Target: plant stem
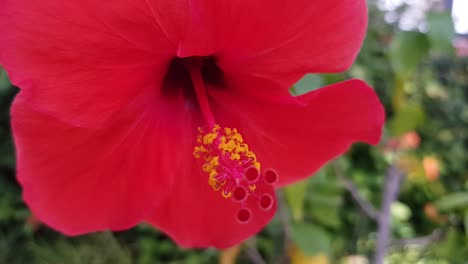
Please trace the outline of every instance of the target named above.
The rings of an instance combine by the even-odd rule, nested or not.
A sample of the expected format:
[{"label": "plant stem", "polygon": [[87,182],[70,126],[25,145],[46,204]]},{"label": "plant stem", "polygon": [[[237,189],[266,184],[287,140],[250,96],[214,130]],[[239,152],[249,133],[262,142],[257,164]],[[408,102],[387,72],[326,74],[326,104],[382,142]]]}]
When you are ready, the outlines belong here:
[{"label": "plant stem", "polygon": [[390,237],[390,233],[391,227],[390,223],[391,211],[391,207],[392,203],[396,200],[399,192],[400,186],[404,177],[403,173],[394,165],[391,165],[388,169],[386,175],[386,179],[384,188],[384,192],[382,201],[381,210],[378,216],[378,231],[376,251],[373,263],[378,264],[383,264],[384,259],[389,241]]},{"label": "plant stem", "polygon": [[256,245],[255,237],[250,239],[245,242],[246,248],[246,253],[250,260],[253,264],[266,264],[266,262],[258,251]]},{"label": "plant stem", "polygon": [[372,206],[372,204],[362,197],[354,183],[345,176],[342,170],[337,163],[333,163],[332,166],[334,170],[335,174],[340,182],[342,183],[345,188],[351,195],[353,199],[359,206],[364,213],[370,218],[377,221],[378,219],[379,212]]}]

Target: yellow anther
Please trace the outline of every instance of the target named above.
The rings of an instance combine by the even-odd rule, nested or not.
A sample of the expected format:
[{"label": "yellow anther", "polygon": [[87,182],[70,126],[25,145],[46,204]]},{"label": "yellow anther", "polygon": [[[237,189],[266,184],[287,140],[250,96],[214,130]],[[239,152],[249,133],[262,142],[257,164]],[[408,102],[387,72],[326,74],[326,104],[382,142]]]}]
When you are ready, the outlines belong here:
[{"label": "yellow anther", "polygon": [[234,151],[237,147],[236,142],[233,140],[229,140],[228,142],[224,142],[226,141],[222,139],[220,145],[219,144],[219,149],[223,151],[223,154],[225,154],[225,152],[230,152],[228,153],[234,152]]},{"label": "yellow anther", "polygon": [[218,135],[217,133],[210,133],[206,135],[203,138],[203,143],[206,144],[212,144],[214,140],[215,140]]},{"label": "yellow anther", "polygon": [[221,192],[223,197],[225,198],[229,198],[232,194],[231,192],[225,193],[227,192],[223,191]]},{"label": "yellow anther", "polygon": [[195,149],[194,150],[193,154],[197,159],[200,158],[203,153],[207,153],[209,151],[203,146],[197,146],[193,148]]},{"label": "yellow anther", "polygon": [[231,160],[240,160],[240,155],[236,153],[232,153],[230,156]]},{"label": "yellow anther", "polygon": [[233,139],[239,142],[243,142],[243,138],[242,138],[241,134],[237,133],[235,133],[232,135],[232,139]]},{"label": "yellow anther", "polygon": [[[243,172],[246,166],[254,166],[260,170],[260,163],[257,162],[256,155],[250,150],[248,145],[244,143],[243,138],[236,128],[225,128],[221,130],[220,125],[215,125],[209,132],[205,132],[200,127],[198,130],[200,134],[197,137],[197,141],[200,145],[194,147],[193,156],[198,159],[203,157],[205,161],[202,167],[203,171],[209,175],[208,182],[215,191],[223,190],[221,192],[223,197],[228,198],[232,195],[230,190],[233,185],[242,182],[244,176]],[[251,191],[255,190],[255,185],[247,185]]]},{"label": "yellow anther", "polygon": [[[215,125],[210,133],[207,133],[207,134],[203,136],[203,144],[208,145],[212,144],[216,138],[217,138],[219,134],[220,127],[219,125]],[[201,134],[203,130],[200,128],[197,130],[201,132],[199,133]]]},{"label": "yellow anther", "polygon": [[210,172],[215,171],[216,168],[219,164],[219,158],[217,155],[216,157],[212,157],[208,162],[203,165],[203,170],[208,173],[212,173]]},{"label": "yellow anther", "polygon": [[260,163],[258,162],[254,162],[253,166],[257,168],[259,171],[260,169]]},{"label": "yellow anther", "polygon": [[210,161],[210,162],[212,165],[213,166],[218,166],[219,164],[219,156],[217,156],[213,157]]}]

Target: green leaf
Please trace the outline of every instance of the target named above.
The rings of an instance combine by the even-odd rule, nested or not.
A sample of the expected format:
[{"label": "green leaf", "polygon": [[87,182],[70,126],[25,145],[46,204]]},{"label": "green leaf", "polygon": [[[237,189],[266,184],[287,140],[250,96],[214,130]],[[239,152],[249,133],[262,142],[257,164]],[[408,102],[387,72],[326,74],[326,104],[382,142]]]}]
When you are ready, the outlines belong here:
[{"label": "green leaf", "polygon": [[393,136],[397,136],[401,135],[407,132],[414,130],[419,127],[424,123],[425,119],[425,114],[423,110],[420,105],[414,104],[407,104],[400,107],[397,112],[390,124],[390,128]]},{"label": "green leaf", "polygon": [[427,21],[429,26],[428,36],[430,40],[432,49],[439,52],[453,52],[453,48],[452,41],[455,35],[455,32],[452,17],[450,12],[439,12],[435,13],[429,13],[427,17]]},{"label": "green leaf", "polygon": [[457,193],[452,193],[445,196],[440,199],[434,203],[437,208],[442,211],[448,211],[460,208],[468,208],[468,192],[459,192]]},{"label": "green leaf", "polygon": [[341,227],[342,226],[342,222],[340,219],[340,210],[342,210],[342,207],[330,206],[318,205],[314,205],[310,210],[310,214],[316,223],[328,228],[337,229]]},{"label": "green leaf", "polygon": [[468,237],[468,209],[465,210],[464,219],[464,223],[465,233]]},{"label": "green leaf", "polygon": [[303,219],[304,209],[304,200],[307,188],[308,182],[308,180],[305,180],[289,186],[284,189],[285,196],[292,213],[293,219],[298,222],[302,220]]},{"label": "green leaf", "polygon": [[0,92],[2,92],[6,90],[11,87],[11,84],[7,75],[7,74],[1,66],[0,67]]},{"label": "green leaf", "polygon": [[79,264],[83,263],[96,264],[128,264],[132,263],[130,251],[115,238],[113,234],[109,232],[106,232],[89,236],[83,237],[81,241],[75,240],[73,242],[69,239],[59,239],[48,242],[46,241],[31,245],[31,252],[33,253],[34,257],[41,261],[37,263],[56,263]]},{"label": "green leaf", "polygon": [[323,81],[321,76],[316,74],[307,74],[293,86],[293,94],[296,95],[300,95],[317,89],[323,86]]},{"label": "green leaf", "polygon": [[430,44],[428,37],[424,34],[417,32],[401,31],[395,34],[390,45],[390,60],[393,67],[397,75],[404,78],[410,76],[419,64],[429,52]]},{"label": "green leaf", "polygon": [[294,243],[307,255],[312,256],[316,255],[320,253],[330,254],[331,250],[331,241],[330,237],[326,232],[326,231],[319,227],[311,224],[299,224],[295,225],[292,225],[292,238]]}]

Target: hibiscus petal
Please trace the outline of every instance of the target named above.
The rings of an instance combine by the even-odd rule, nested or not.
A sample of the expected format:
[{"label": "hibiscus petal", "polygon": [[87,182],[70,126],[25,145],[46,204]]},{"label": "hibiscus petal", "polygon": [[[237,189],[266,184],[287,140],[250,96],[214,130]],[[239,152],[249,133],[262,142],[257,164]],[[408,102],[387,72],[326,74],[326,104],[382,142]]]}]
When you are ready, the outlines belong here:
[{"label": "hibiscus petal", "polygon": [[[235,216],[240,206],[229,199],[225,199],[208,184],[208,175],[202,172],[202,165],[192,154],[196,138],[195,133],[200,120],[190,107],[183,107],[180,101],[169,98],[156,103],[151,99],[136,100],[127,108],[120,111],[117,118],[110,119],[112,125],[97,129],[71,126],[53,117],[31,108],[29,102],[20,92],[12,107],[12,123],[17,153],[17,176],[23,188],[23,198],[37,217],[50,226],[69,235],[74,235],[107,229],[120,230],[128,228],[146,219],[168,234],[179,244],[186,247],[205,247],[212,246],[223,248],[236,244],[260,230],[273,216],[276,206],[266,212],[261,210],[255,200],[250,200],[247,204],[253,215],[252,221],[247,224],[237,223]],[[272,186],[258,185],[256,191],[274,195]],[[148,99],[148,94],[140,97]]]},{"label": "hibiscus petal", "polygon": [[172,190],[177,169],[187,171],[186,160],[191,156],[193,131],[192,113],[188,111],[181,111],[180,102],[167,100],[154,106],[154,100],[146,100],[148,94],[143,96],[118,113],[118,118],[112,119],[112,124],[98,129],[71,126],[53,117],[33,109],[21,91],[12,108],[12,124],[17,153],[17,176],[23,188],[23,197],[25,201],[39,219],[56,229],[70,235],[76,235],[98,230],[113,229],[118,230],[128,228],[147,218],[154,207],[159,205]]},{"label": "hibiscus petal", "polygon": [[[214,99],[214,110],[221,125],[237,127],[244,136],[245,142],[249,144],[263,167],[271,167],[277,170],[280,176],[277,186],[282,186],[310,176],[325,163],[348,150],[351,144],[359,141],[377,145],[380,138],[384,121],[384,110],[374,91],[361,80],[351,80],[322,88],[299,97],[290,96],[280,89],[272,89],[274,84],[264,80],[247,78],[251,81],[242,80],[238,75],[235,80],[231,78],[230,82],[234,87],[240,83],[251,83],[250,87],[234,88],[230,91],[215,89],[211,89],[210,93]],[[269,94],[268,99],[260,94]]]},{"label": "hibiscus petal", "polygon": [[[245,141],[257,155],[263,169],[272,168],[276,169],[280,175],[278,187],[309,176],[327,161],[347,150],[351,144],[357,141],[363,141],[374,144],[379,141],[384,118],[383,109],[374,92],[362,81],[354,80],[330,86],[297,98],[284,93],[283,89],[275,89],[274,84],[263,79],[226,75],[228,86],[226,90],[210,86],[209,92],[216,119],[222,126],[237,127],[244,137]],[[180,245],[186,247],[203,247],[214,246],[220,248],[226,248],[239,243],[260,230],[273,216],[274,211],[262,212],[253,200],[247,206],[253,210],[253,222],[246,224],[239,224],[234,217],[240,206],[223,198],[207,184],[207,174],[199,173],[201,164],[193,163],[192,174],[186,172],[184,177],[178,177],[175,186],[176,194],[171,196],[156,209],[149,221],[166,233]],[[273,194],[272,188],[261,186],[261,190]],[[239,87],[238,84],[250,83],[250,87]]]},{"label": "hibiscus petal", "polygon": [[[276,203],[274,203],[272,208],[266,212],[259,207],[258,199],[251,198],[247,199],[245,206],[251,211],[251,220],[247,223],[239,223],[236,217],[237,212],[241,209],[240,204],[235,202],[228,198],[223,198],[220,192],[215,192],[208,182],[208,175],[201,170],[201,165],[192,158],[192,164],[191,173],[184,177],[178,177],[175,186],[175,193],[166,201],[162,203],[160,207],[155,210],[153,216],[148,221],[167,234],[180,246],[188,248],[203,248],[207,247],[228,248],[238,244],[258,232],[269,222],[276,212]],[[273,187],[265,184],[258,184],[255,193],[268,193],[271,197],[275,197]]]},{"label": "hibiscus petal", "polygon": [[181,40],[183,39],[188,28],[189,16],[190,16],[189,9],[189,4],[187,0],[140,0],[146,3],[156,24],[160,27],[167,39],[176,46],[179,47]]},{"label": "hibiscus petal", "polygon": [[187,33],[180,46],[178,52],[179,56],[207,55],[215,55],[219,57],[219,63],[222,69],[227,72],[247,73],[253,75],[275,80],[287,89],[304,74],[310,72],[331,72],[342,71],[348,68],[356,57],[365,35],[367,23],[367,9],[365,0],[333,0],[319,1],[301,0],[297,1],[273,0],[240,1],[222,0],[202,0],[200,1],[189,1],[190,22],[188,26]]},{"label": "hibiscus petal", "polygon": [[27,98],[32,107],[82,127],[94,127],[99,125],[144,89],[154,88],[161,80],[171,57],[175,56],[176,46],[170,43],[161,28],[155,21],[147,5],[142,1],[120,0],[108,2],[47,0],[41,1],[19,0],[3,0],[0,12],[0,62],[7,69],[14,84],[23,89],[23,96]]}]

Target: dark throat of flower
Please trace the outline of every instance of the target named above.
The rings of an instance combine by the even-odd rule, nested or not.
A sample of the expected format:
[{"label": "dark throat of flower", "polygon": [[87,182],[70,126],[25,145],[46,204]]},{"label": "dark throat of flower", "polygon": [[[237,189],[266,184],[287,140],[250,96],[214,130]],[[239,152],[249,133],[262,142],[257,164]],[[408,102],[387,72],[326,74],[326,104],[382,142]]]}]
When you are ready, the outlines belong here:
[{"label": "dark throat of flower", "polygon": [[267,211],[272,209],[275,202],[275,198],[271,194],[259,191],[259,185],[274,185],[278,179],[278,173],[272,169],[261,170],[261,165],[255,154],[244,141],[243,137],[236,128],[223,127],[216,122],[207,92],[207,84],[212,84],[215,80],[219,86],[222,82],[222,72],[217,66],[213,57],[191,57],[179,59],[189,76],[178,76],[182,78],[189,77],[201,113],[207,126],[198,128],[197,143],[193,151],[194,158],[201,160],[201,169],[207,175],[208,183],[215,192],[219,192],[221,197],[237,204],[239,208],[235,216],[236,220],[242,224],[250,222],[254,216],[252,205],[256,205],[260,210]]}]

